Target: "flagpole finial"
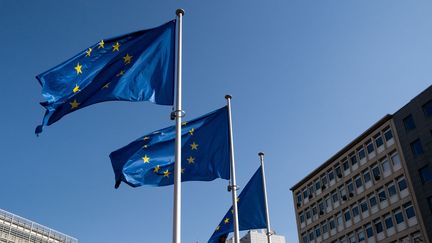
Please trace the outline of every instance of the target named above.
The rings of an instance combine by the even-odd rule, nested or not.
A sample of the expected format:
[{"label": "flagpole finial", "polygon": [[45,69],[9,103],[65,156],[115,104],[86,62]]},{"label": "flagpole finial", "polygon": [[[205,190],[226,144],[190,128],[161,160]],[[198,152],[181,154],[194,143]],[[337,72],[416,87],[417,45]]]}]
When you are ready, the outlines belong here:
[{"label": "flagpole finial", "polygon": [[232,96],[230,95],[225,95],[225,99],[232,99]]},{"label": "flagpole finial", "polygon": [[182,9],[177,9],[176,11],[176,15],[179,16],[180,16],[180,13],[183,17],[185,13],[186,12]]},{"label": "flagpole finial", "polygon": [[264,153],[263,152],[259,152],[258,155],[260,156],[264,156]]}]

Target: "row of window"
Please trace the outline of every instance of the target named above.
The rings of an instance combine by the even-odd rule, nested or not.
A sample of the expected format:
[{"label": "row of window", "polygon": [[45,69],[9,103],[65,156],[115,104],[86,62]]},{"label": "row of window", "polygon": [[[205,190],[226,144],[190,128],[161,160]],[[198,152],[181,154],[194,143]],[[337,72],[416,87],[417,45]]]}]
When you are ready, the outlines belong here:
[{"label": "row of window", "polygon": [[[392,235],[397,232],[404,230],[407,226],[411,226],[417,224],[416,216],[414,208],[411,202],[409,202],[400,207],[399,207],[380,217],[378,217],[354,231],[349,233],[340,239],[340,242],[348,242],[352,243],[359,242],[363,242],[367,239],[374,237],[379,241],[383,239],[384,235],[384,230],[386,230],[387,237]],[[335,219],[331,218],[317,225],[307,232],[302,234],[302,242],[304,243],[315,242],[315,239],[326,239],[343,230],[343,220],[341,216]],[[338,242],[336,239],[331,242]]]},{"label": "row of window", "polygon": [[314,195],[317,195],[331,186],[337,181],[341,180],[343,176],[347,175],[359,168],[359,162],[362,166],[366,162],[366,158],[371,159],[377,155],[376,151],[380,152],[384,151],[384,139],[389,146],[394,143],[393,134],[390,128],[388,127],[373,137],[373,139],[369,139],[364,145],[359,147],[338,163],[324,173],[312,183],[301,189],[296,195],[297,207],[299,207],[303,204],[307,203]]},{"label": "row of window", "polygon": [[[340,211],[330,218],[344,218],[347,223],[351,218],[355,218],[355,223],[360,220],[360,213],[363,219],[372,214],[378,212],[378,204],[380,204],[381,210],[389,205],[388,199],[393,204],[399,200],[399,198],[403,198],[407,196],[408,194],[406,179],[402,176],[394,181],[389,182],[389,183],[355,202],[348,207]],[[314,206],[300,213],[299,217],[301,228],[304,228],[307,224],[311,224],[319,218],[318,214],[323,216],[325,211],[327,213],[332,210],[332,206],[335,202],[333,199],[321,201],[317,206]],[[397,195],[397,188],[399,191],[399,197]]]},{"label": "row of window", "polygon": [[[306,212],[317,207],[320,209],[327,208],[334,209],[356,195],[361,193],[365,190],[369,188],[384,177],[386,177],[390,175],[392,171],[395,172],[401,168],[400,160],[398,153],[393,153],[386,157],[385,157],[378,163],[373,164],[369,167],[364,169],[362,172],[346,181],[345,183],[329,193],[323,197],[323,199],[312,205],[308,208],[302,211]],[[301,217],[302,212],[299,212],[299,216]]]},{"label": "row of window", "polygon": [[[416,125],[413,117],[410,113],[409,115],[405,117],[402,121],[406,132],[408,132],[416,128]],[[432,117],[432,100],[430,100],[422,106],[422,109],[425,117],[428,118]]]}]

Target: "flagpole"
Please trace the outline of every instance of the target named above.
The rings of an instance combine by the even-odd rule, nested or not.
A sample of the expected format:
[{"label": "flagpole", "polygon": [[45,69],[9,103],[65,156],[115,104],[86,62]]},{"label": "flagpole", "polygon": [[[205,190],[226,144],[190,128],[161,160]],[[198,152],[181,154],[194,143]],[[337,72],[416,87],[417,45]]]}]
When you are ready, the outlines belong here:
[{"label": "flagpole", "polygon": [[239,230],[238,217],[237,196],[237,190],[238,188],[236,184],[235,168],[234,149],[233,141],[232,122],[231,105],[231,101],[232,97],[230,95],[226,95],[225,97],[227,101],[228,114],[229,120],[229,126],[230,146],[230,150],[231,172],[231,185],[228,186],[228,190],[232,192],[233,212],[234,218],[233,216],[234,226],[234,243],[239,243]]},{"label": "flagpole", "polygon": [[271,230],[269,214],[268,207],[267,192],[266,185],[266,181],[264,165],[264,154],[263,152],[259,152],[258,154],[260,158],[261,165],[262,179],[264,193],[265,209],[266,213],[267,231],[266,236],[267,234],[268,243],[271,243]]},{"label": "flagpole", "polygon": [[173,220],[173,234],[172,243],[181,243],[181,124],[182,116],[184,115],[182,109],[182,18],[184,14],[184,9],[176,9],[176,15],[178,16],[178,20],[177,57],[178,58],[177,65],[177,73],[176,108],[174,113],[176,124],[175,154],[174,184],[174,197]]}]

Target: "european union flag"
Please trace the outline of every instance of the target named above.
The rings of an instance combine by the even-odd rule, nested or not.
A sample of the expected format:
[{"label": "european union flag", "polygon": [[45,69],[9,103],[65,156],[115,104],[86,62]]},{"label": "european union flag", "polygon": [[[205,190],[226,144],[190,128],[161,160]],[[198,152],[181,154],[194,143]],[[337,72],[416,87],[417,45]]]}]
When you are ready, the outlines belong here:
[{"label": "european union flag", "polygon": [[[182,124],[182,157],[181,164],[182,181],[210,181],[217,178],[230,179],[229,133],[228,128],[228,110],[226,106],[199,118]],[[171,126],[144,136],[124,147],[111,153],[110,157],[115,175],[116,189],[122,181],[134,187],[145,185],[163,186],[174,184],[174,166],[175,158],[174,154],[175,134],[175,126]]]},{"label": "european union flag", "polygon": [[46,100],[40,104],[47,109],[42,124],[36,128],[36,134],[41,133],[43,126],[51,125],[67,114],[82,108],[99,102],[120,100],[125,101],[149,101],[161,105],[173,105],[174,89],[175,41],[176,19],[156,28],[136,32],[106,40],[102,40],[63,63],[37,76],[42,88],[42,94]]},{"label": "european union flag", "polygon": [[[264,190],[262,182],[262,178],[261,165],[240,194],[237,200],[239,226],[239,230],[244,230],[266,228],[265,204],[264,197]],[[224,242],[230,232],[233,232],[233,209],[231,207],[215,230],[208,242],[211,243],[217,243]]]}]

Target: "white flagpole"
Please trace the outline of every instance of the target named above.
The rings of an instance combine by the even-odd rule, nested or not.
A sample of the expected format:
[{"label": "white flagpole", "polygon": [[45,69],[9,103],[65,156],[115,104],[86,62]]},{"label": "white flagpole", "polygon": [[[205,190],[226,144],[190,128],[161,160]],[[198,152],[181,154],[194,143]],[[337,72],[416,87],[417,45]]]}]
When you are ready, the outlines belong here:
[{"label": "white flagpole", "polygon": [[233,140],[232,124],[231,105],[231,101],[232,97],[230,95],[226,95],[225,97],[227,101],[227,104],[229,116],[229,127],[230,145],[230,149],[231,171],[231,185],[228,186],[228,190],[232,192],[233,210],[234,234],[234,243],[239,243],[239,229],[238,218],[237,197],[237,190],[238,188],[236,184],[235,169],[234,149]]},{"label": "white flagpole", "polygon": [[182,18],[184,14],[184,9],[177,9],[176,14],[178,17],[178,22],[177,55],[178,60],[177,63],[177,73],[176,108],[172,115],[175,116],[176,126],[175,153],[174,185],[174,197],[173,220],[173,234],[172,243],[181,243],[181,124],[182,116],[184,115],[182,109]]},{"label": "white flagpole", "polygon": [[264,154],[263,152],[259,152],[258,154],[260,158],[261,165],[262,179],[264,193],[265,209],[266,213],[267,231],[266,236],[267,234],[268,243],[271,243],[271,234],[272,236],[271,230],[269,214],[268,207],[267,192],[266,185],[266,181],[264,165]]}]

